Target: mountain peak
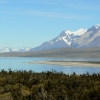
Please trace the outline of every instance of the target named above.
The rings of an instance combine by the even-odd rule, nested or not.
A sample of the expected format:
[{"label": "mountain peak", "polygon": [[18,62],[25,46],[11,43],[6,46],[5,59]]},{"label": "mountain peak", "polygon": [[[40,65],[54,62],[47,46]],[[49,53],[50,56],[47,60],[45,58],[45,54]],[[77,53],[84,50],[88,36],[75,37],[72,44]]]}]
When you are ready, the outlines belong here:
[{"label": "mountain peak", "polygon": [[91,31],[95,32],[99,30],[100,28],[100,24],[96,24],[98,25],[93,26],[87,30],[88,32]]},{"label": "mountain peak", "polygon": [[96,24],[98,25],[93,26],[88,29],[81,28],[76,31],[65,30],[61,32],[59,36],[56,37],[48,42],[45,42],[39,46],[35,48],[32,48],[32,49],[28,47],[20,48],[22,49],[12,48],[7,47],[3,48],[0,48],[0,53],[7,52],[22,52],[37,51],[46,50],[55,49],[62,48],[71,47],[75,48],[73,47],[77,48],[92,47],[100,46],[99,39],[100,41],[100,24]]},{"label": "mountain peak", "polygon": [[96,29],[100,27],[100,24],[98,24],[94,27],[96,27]]},{"label": "mountain peak", "polygon": [[70,34],[76,35],[80,35],[84,34],[87,30],[87,29],[80,28],[80,29],[76,31],[72,31],[66,30],[65,33]]},{"label": "mountain peak", "polygon": [[66,30],[65,33],[71,34],[72,32],[70,30]]},{"label": "mountain peak", "polygon": [[60,34],[60,36],[71,35],[75,35],[73,36],[78,35],[79,35],[79,36],[83,34],[88,30],[86,29],[80,28],[79,30],[75,31],[65,30],[67,31],[62,31]]}]

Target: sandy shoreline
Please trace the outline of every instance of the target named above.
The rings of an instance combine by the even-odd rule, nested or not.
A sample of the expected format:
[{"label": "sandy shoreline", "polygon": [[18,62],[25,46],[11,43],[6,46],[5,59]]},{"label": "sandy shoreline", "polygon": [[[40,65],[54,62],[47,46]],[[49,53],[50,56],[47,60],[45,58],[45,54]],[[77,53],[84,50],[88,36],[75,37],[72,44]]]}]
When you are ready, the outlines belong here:
[{"label": "sandy shoreline", "polygon": [[100,67],[100,62],[96,62],[82,61],[38,61],[36,62],[28,62],[26,63],[33,64],[46,64],[53,65],[66,66],[78,66],[91,67]]}]

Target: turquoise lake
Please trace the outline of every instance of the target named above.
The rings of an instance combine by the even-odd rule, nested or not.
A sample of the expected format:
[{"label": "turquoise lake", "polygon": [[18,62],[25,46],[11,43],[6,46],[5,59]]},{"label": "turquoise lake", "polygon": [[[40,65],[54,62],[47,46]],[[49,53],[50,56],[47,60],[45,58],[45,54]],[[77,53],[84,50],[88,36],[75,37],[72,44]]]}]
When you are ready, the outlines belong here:
[{"label": "turquoise lake", "polygon": [[78,67],[74,66],[61,66],[55,65],[39,64],[29,64],[24,62],[38,61],[51,60],[56,60],[60,61],[58,60],[71,61],[100,61],[100,58],[90,58],[86,59],[78,58],[69,58],[71,59],[67,58],[42,58],[26,57],[0,57],[0,67],[1,71],[2,69],[6,70],[10,69],[15,71],[16,70],[27,70],[27,71],[31,70],[35,72],[50,71],[54,70],[58,72],[62,72],[68,74],[72,74],[74,72],[77,74],[83,74],[88,72],[89,74],[96,73],[100,73],[100,68],[87,67],[81,66]]}]

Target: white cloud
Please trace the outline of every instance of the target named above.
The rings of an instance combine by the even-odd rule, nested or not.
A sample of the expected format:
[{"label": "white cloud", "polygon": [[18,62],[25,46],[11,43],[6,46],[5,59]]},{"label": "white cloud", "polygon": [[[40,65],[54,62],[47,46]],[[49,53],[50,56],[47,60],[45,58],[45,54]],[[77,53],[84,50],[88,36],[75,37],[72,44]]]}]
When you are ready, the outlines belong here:
[{"label": "white cloud", "polygon": [[63,2],[61,4],[65,7],[67,7],[71,9],[84,10],[88,11],[89,10],[93,10],[94,11],[95,10],[100,11],[100,2],[92,1],[85,1],[79,0],[81,1],[77,0],[71,1],[73,0],[69,1]]},{"label": "white cloud", "polygon": [[[54,12],[47,12],[43,11],[45,12],[41,11],[27,11],[26,13],[27,15],[36,16],[48,18],[54,18],[67,19],[72,19],[85,20],[94,19],[95,17],[94,15],[94,17],[90,15],[83,15],[76,13],[68,13]],[[100,19],[100,18],[96,18],[96,19]]]},{"label": "white cloud", "polygon": [[[57,19],[55,18],[62,19],[70,19],[74,20],[72,19],[77,20],[87,20],[96,19],[94,20],[99,19],[100,19],[99,16],[97,17],[94,15],[91,16],[91,14],[87,15],[88,14],[81,14],[77,12],[76,13],[68,12],[53,12],[41,11],[33,10],[29,10],[25,11],[27,10],[24,10],[20,11],[0,11],[0,13],[4,14],[5,16],[6,14],[6,18],[8,14],[9,15],[18,15],[22,16],[20,15],[29,16],[36,16],[46,19]],[[10,18],[12,18],[12,16],[8,16]]]}]

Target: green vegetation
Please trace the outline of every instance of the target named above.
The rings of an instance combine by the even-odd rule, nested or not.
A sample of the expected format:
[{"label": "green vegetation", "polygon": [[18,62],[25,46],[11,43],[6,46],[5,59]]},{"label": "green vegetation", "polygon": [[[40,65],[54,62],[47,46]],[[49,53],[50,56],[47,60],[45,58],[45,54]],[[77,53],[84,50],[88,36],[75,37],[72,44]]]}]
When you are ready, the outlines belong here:
[{"label": "green vegetation", "polygon": [[89,75],[89,73],[88,73],[81,75],[77,75],[74,73],[71,75],[67,75],[61,72],[51,71],[44,72],[38,73],[31,71],[13,71],[9,69],[9,71],[1,70],[0,75],[0,100],[100,100],[100,74],[95,74]]}]

